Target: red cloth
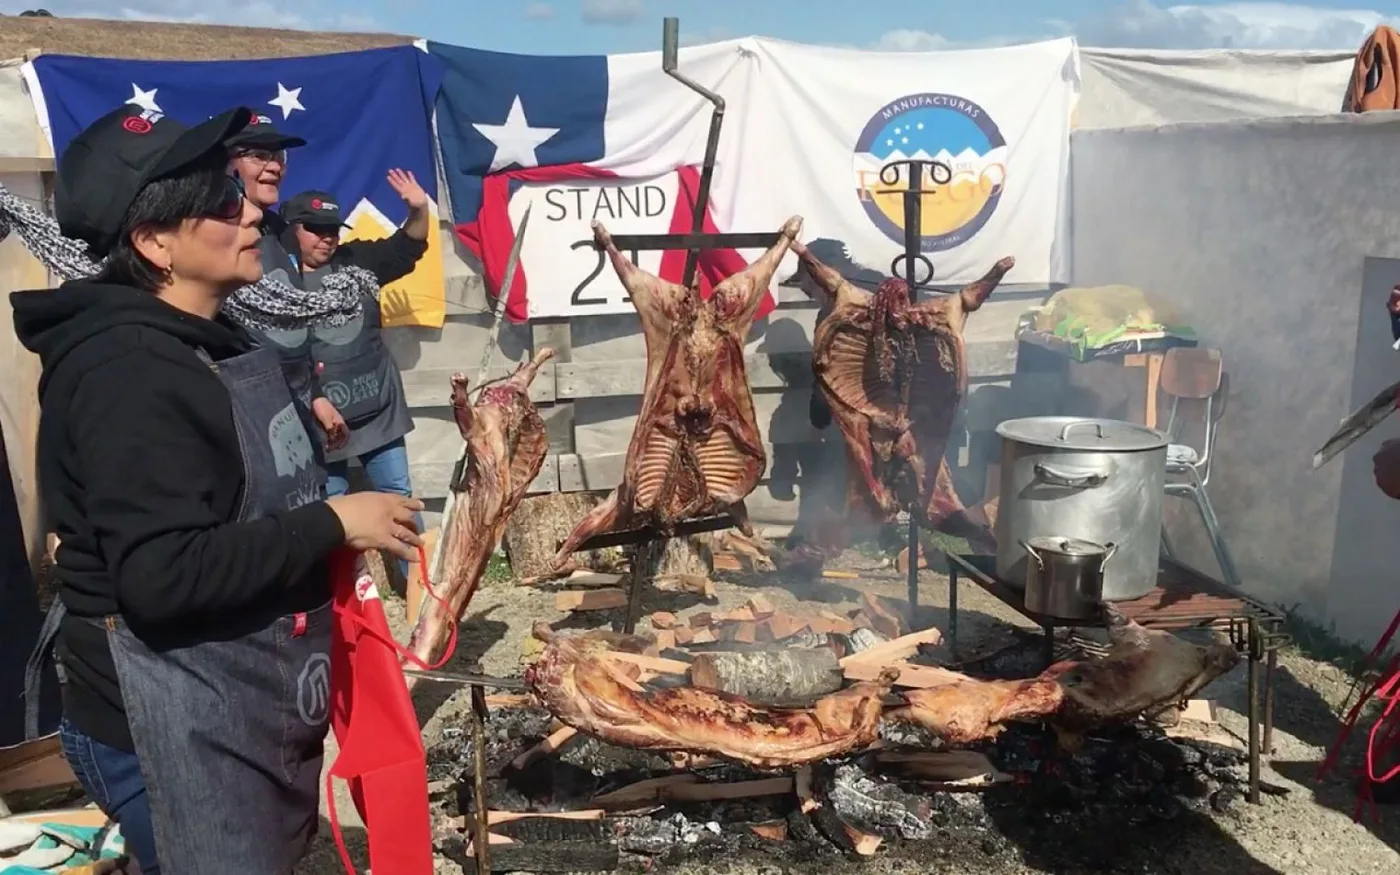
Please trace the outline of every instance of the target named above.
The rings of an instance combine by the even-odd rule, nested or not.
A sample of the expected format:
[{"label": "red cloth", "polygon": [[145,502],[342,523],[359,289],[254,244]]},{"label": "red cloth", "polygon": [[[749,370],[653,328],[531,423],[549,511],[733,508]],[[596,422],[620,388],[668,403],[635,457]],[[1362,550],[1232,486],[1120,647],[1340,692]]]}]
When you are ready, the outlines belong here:
[{"label": "red cloth", "polygon": [[[425,666],[393,640],[372,576],[361,554],[344,549],[333,558],[334,618],[331,663],[332,726],[340,751],[326,777],[326,794],[331,826],[346,872],[355,875],[335,810],[332,779],[346,780],[369,837],[370,870],[377,875],[433,875],[433,860],[426,759],[419,728],[400,663],[400,656],[427,668],[436,668],[447,661],[456,645],[455,627],[446,653],[438,666]],[[437,595],[425,584],[425,591],[437,602]],[[420,548],[422,568],[427,566]]]},{"label": "red cloth", "polygon": [[[1400,765],[1395,765],[1395,753],[1400,747],[1400,701],[1400,654],[1391,658],[1388,665],[1363,689],[1359,698],[1349,711],[1337,736],[1319,768],[1317,776],[1320,781],[1334,768],[1367,703],[1373,699],[1387,704],[1368,732],[1364,766],[1359,770],[1358,795],[1352,818],[1359,822],[1368,805],[1373,816],[1377,814],[1372,791],[1374,786],[1388,782],[1400,775]],[[1400,613],[1397,613],[1371,652],[1362,677],[1372,676],[1380,658],[1386,652],[1393,637],[1400,628]],[[1347,698],[1358,689],[1356,682]],[[1383,774],[1376,773],[1379,768],[1386,768]]]}]

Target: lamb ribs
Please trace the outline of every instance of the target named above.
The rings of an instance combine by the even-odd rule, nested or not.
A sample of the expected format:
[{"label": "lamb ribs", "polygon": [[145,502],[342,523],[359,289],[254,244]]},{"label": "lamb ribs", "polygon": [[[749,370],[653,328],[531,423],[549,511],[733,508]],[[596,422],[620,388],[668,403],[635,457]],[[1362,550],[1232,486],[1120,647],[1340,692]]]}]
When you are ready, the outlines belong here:
[{"label": "lamb ribs", "polygon": [[963,332],[967,314],[978,309],[1014,265],[1014,257],[1002,258],[979,280],[952,294],[912,304],[905,281],[887,278],[871,296],[859,291],[835,269],[821,262],[800,242],[792,246],[830,312],[815,329],[813,365],[817,387],[843,436],[849,464],[848,508],[865,508],[877,522],[891,522],[901,510],[908,510],[923,527],[976,536],[986,531],[984,521],[970,518],[956,495],[944,457],[948,437],[969,383]]},{"label": "lamb ribs", "polygon": [[620,252],[606,228],[599,221],[592,224],[596,242],[605,252],[640,316],[648,356],[642,405],[629,446],[622,481],[609,497],[586,515],[564,541],[551,566],[562,569],[573,552],[592,535],[650,525],[666,533],[681,521],[731,512],[742,530],[751,534],[742,502],[759,481],[766,467],[766,456],[757,423],[745,367],[745,342],[761,301],[780,262],[801,229],[801,217],[792,217],[783,225],[778,241],[749,267],[717,284],[708,300],[702,300],[697,285],[688,289],[642,271]]},{"label": "lamb ribs", "polygon": [[529,397],[529,388],[542,364],[555,354],[545,346],[506,380],[486,387],[475,405],[469,404],[467,379],[459,373],[452,376],[451,406],[460,432],[466,444],[465,464],[460,481],[451,487],[459,495],[451,520],[440,536],[444,538],[441,580],[433,582],[435,598],[425,598],[421,613],[410,636],[409,651],[424,663],[438,660],[452,630],[461,620],[510,517],[541,468],[548,449],[546,426]]}]

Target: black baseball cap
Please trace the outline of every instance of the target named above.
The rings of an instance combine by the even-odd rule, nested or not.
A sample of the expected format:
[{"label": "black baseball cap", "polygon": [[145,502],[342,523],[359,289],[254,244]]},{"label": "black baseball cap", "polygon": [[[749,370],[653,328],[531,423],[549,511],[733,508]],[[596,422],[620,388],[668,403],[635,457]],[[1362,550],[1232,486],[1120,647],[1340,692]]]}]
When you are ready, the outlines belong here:
[{"label": "black baseball cap", "polygon": [[224,141],[247,125],[252,112],[245,108],[233,109],[190,128],[165,115],[125,104],[89,125],[70,142],[56,163],[55,213],[62,235],[88,243],[91,255],[103,258],[116,240],[123,219],[142,189],[151,182],[172,175],[213,151],[225,149]]},{"label": "black baseball cap", "polygon": [[308,143],[305,139],[280,132],[274,126],[271,117],[255,113],[246,127],[229,138],[226,143],[230,149],[237,148],[279,150],[304,146]]},{"label": "black baseball cap", "polygon": [[304,191],[285,201],[280,212],[282,218],[286,223],[319,226],[345,226],[338,201],[332,194],[319,191]]}]

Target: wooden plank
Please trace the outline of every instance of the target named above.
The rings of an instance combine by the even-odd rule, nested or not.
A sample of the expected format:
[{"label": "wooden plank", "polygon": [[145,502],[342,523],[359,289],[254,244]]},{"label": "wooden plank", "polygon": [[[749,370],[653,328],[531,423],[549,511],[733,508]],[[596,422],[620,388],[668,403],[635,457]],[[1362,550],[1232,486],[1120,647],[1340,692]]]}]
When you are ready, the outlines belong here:
[{"label": "wooden plank", "polygon": [[[640,395],[645,385],[646,361],[643,357],[618,360],[560,363],[555,368],[555,391],[558,399],[576,399]],[[811,352],[796,352],[776,354],[749,354],[745,359],[749,385],[753,390],[804,389],[812,384]],[[1014,373],[1017,345],[1015,340],[970,342],[967,351],[970,377],[982,378],[1007,376]]]},{"label": "wooden plank", "polygon": [[[442,499],[447,495],[449,482],[455,465],[453,462],[411,462],[409,467],[415,495],[424,500]],[[527,494],[551,493],[559,490],[557,456],[550,455],[546,457],[539,474],[527,489]]]},{"label": "wooden plank", "polygon": [[[441,367],[419,368],[401,371],[406,404],[411,409],[450,407],[450,378],[455,372],[465,373],[474,386],[477,375],[465,361],[459,368]],[[530,387],[529,398],[537,404],[555,401],[555,366],[551,360],[542,365]],[[491,367],[489,379],[494,380],[508,376],[518,369],[518,364],[503,363]]]},{"label": "wooden plank", "polygon": [[[608,361],[575,362],[556,368],[556,391],[559,398],[575,399],[632,395],[641,395],[645,384],[646,362],[644,358]],[[749,354],[745,360],[750,388],[758,390],[807,387],[811,385],[811,353]],[[789,382],[788,377],[794,378],[799,382]]]},{"label": "wooden plank", "polygon": [[[556,401],[541,407],[541,415],[545,418],[549,436],[551,453],[571,453],[575,450],[573,430],[574,426],[574,412],[572,402],[559,399],[557,388],[559,366],[568,367],[572,361],[572,334],[569,319],[537,319],[531,321],[532,347],[536,350],[546,345],[555,350],[552,375]],[[552,491],[560,491],[557,483]]]},{"label": "wooden plank", "polygon": [[555,597],[555,609],[559,611],[587,611],[615,609],[626,605],[628,596],[625,590],[617,588],[608,589],[580,590],[567,590],[557,593]]}]

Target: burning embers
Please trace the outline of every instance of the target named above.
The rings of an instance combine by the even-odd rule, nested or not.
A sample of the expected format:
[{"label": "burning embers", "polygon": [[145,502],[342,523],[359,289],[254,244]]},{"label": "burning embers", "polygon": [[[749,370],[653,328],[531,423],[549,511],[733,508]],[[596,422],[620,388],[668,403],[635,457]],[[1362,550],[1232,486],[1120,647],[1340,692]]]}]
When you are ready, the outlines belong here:
[{"label": "burning embers", "polygon": [[[1126,726],[1089,738],[1074,754],[1060,749],[1053,734],[1037,726],[1016,725],[972,750],[929,750],[923,731],[888,723],[882,748],[777,775],[728,764],[689,766],[681,773],[667,756],[612,746],[581,735],[551,756],[533,759],[522,769],[511,765],[551,732],[551,717],[539,709],[495,712],[486,730],[491,807],[493,870],[609,871],[628,861],[731,860],[741,854],[782,864],[811,863],[847,856],[908,854],[912,859],[977,862],[989,856],[1031,856],[1041,864],[1079,867],[1123,865],[1127,853],[1152,838],[1165,842],[1200,824],[1200,816],[1223,811],[1243,796],[1245,754],[1207,741],[1167,737],[1151,727]],[[446,744],[429,752],[434,778],[460,778],[462,787],[470,787],[471,746],[445,736]],[[447,804],[446,816],[473,818],[469,792],[461,792]],[[470,854],[468,832],[446,838],[441,849],[451,857]]]}]

